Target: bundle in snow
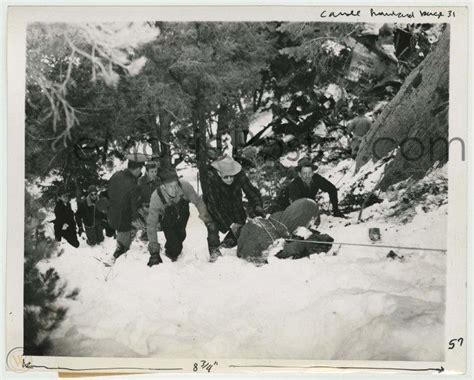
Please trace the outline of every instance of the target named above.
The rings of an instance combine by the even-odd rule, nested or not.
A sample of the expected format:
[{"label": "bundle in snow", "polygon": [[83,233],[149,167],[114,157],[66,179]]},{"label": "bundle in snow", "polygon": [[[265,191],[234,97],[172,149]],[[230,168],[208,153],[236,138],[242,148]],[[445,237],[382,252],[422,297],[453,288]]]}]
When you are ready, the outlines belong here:
[{"label": "bundle in snow", "polygon": [[287,230],[289,234],[293,233],[298,227],[308,227],[309,223],[313,227],[317,227],[320,223],[320,213],[318,205],[314,200],[307,198],[301,198],[292,203],[283,211],[272,214],[269,218],[274,220],[286,226]]},{"label": "bundle in snow", "polygon": [[303,240],[294,242],[287,242],[284,247],[282,251],[276,254],[275,256],[281,259],[291,258],[298,259],[303,257],[307,257],[312,254],[316,253],[320,253],[327,252],[332,248],[332,244],[319,243],[312,243],[308,242],[311,241],[326,242],[331,243],[335,240],[332,237],[326,234],[322,234],[317,231],[314,231],[307,240]]},{"label": "bundle in snow", "polygon": [[315,228],[320,223],[320,215],[319,208],[316,202],[307,198],[303,198],[295,201],[283,211],[272,214],[268,219],[258,218],[253,219],[248,222],[242,227],[238,241],[237,256],[258,264],[265,263],[268,255],[267,249],[271,245],[278,239],[285,238],[289,238],[294,230],[301,226],[306,227],[310,225]]},{"label": "bundle in snow", "polygon": [[257,264],[264,263],[267,258],[264,252],[275,240],[282,238],[287,238],[290,236],[285,225],[271,218],[267,219],[259,218],[250,219],[241,229],[238,241],[237,256],[246,260]]}]

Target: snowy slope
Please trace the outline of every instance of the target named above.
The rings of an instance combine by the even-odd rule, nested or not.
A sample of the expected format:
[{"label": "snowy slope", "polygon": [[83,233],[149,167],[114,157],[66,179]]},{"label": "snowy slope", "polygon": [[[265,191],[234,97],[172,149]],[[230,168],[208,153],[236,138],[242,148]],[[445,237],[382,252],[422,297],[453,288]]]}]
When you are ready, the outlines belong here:
[{"label": "snowy slope", "polygon": [[[197,211],[193,206],[182,257],[174,264],[165,257],[162,265],[149,268],[146,264],[149,256],[144,243],[134,242],[130,251],[118,260],[112,269],[106,267],[95,258],[105,259],[112,254],[115,242],[108,237],[101,247],[90,248],[82,241],[79,250],[65,245],[63,255],[40,264],[44,270],[53,266],[71,289],[78,287],[80,291],[77,300],[63,299],[62,303],[69,308],[67,318],[53,335],[54,350],[51,355],[92,356],[200,357],[234,358],[327,359],[414,360],[432,361],[443,360],[446,255],[440,252],[395,249],[396,253],[404,256],[403,261],[386,258],[389,248],[356,247],[335,245],[329,253],[298,260],[279,260],[271,255],[268,265],[257,267],[236,257],[235,249],[226,251],[216,263],[208,263],[205,228],[197,216]],[[380,227],[382,239],[378,244],[445,248],[447,205],[428,213],[418,213],[410,224],[400,225],[385,221],[383,216],[386,203],[369,207],[364,213],[374,216],[366,223],[356,224],[356,212],[347,220],[323,216],[320,231],[328,233],[338,242],[371,243],[368,237],[368,227]],[[195,171],[188,168],[179,173],[196,185]]]}]

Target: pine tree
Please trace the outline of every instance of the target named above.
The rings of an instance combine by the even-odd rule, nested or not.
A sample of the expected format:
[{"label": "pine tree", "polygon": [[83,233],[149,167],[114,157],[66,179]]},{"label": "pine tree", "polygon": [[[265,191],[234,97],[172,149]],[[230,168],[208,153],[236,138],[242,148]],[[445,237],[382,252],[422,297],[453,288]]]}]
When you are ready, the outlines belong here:
[{"label": "pine tree", "polygon": [[[37,264],[42,260],[49,258],[58,251],[57,242],[46,236],[44,222],[45,215],[41,211],[41,205],[27,192],[25,202],[24,266],[24,355],[46,355],[51,344],[49,334],[63,321],[66,314],[66,309],[56,304],[57,299],[64,295],[66,289],[65,284],[61,282],[57,273],[52,267],[43,273],[38,269]],[[77,289],[67,296],[73,299],[78,293]]]}]

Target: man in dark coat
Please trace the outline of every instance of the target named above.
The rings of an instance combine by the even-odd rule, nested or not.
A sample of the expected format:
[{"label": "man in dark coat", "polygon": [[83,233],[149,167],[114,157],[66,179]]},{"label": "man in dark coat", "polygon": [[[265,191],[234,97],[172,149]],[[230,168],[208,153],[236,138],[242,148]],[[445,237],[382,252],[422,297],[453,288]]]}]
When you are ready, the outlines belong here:
[{"label": "man in dark coat", "polygon": [[69,197],[66,193],[59,196],[54,210],[55,216],[54,224],[55,238],[58,242],[63,238],[70,244],[76,248],[80,246],[79,242],[77,238],[76,229],[76,225],[74,217],[74,213],[71,208],[69,201]]},{"label": "man in dark coat", "polygon": [[[158,167],[158,163],[155,161],[150,161],[145,164],[145,174],[138,179],[138,185],[140,196],[141,207],[140,207],[139,211],[145,221],[147,220],[149,208],[150,201],[152,193],[156,190],[159,185],[159,181],[157,177]],[[144,242],[148,240],[146,226],[143,226],[141,238]]]},{"label": "man in dark coat", "polygon": [[232,247],[237,245],[238,232],[242,226],[246,221],[247,215],[244,208],[242,196],[242,191],[246,196],[249,203],[249,217],[264,216],[261,196],[258,189],[253,186],[248,178],[243,171],[240,164],[228,156],[223,156],[214,161],[211,165],[208,175],[207,194],[204,194],[204,201],[208,210],[216,225],[218,230],[214,232],[218,240],[218,232],[228,233],[221,245],[225,247]]},{"label": "man in dark coat", "polygon": [[320,175],[313,172],[313,163],[307,158],[303,158],[298,161],[298,176],[288,185],[288,195],[291,203],[298,199],[307,198],[314,200],[317,193],[320,190],[328,193],[333,210],[333,215],[337,217],[344,217],[338,206],[337,188],[329,181]]},{"label": "man in dark coat", "polygon": [[132,223],[139,219],[138,209],[140,204],[140,198],[137,183],[137,179],[140,175],[143,162],[138,162],[129,160],[127,169],[115,173],[110,179],[108,189],[108,195],[110,203],[107,214],[109,225],[117,231],[117,247],[114,253],[115,259],[125,253],[130,247],[132,239],[132,230],[134,230]]},{"label": "man in dark coat", "polygon": [[90,185],[87,190],[87,196],[78,202],[78,208],[76,214],[76,219],[79,230],[79,236],[85,230],[87,238],[87,245],[93,246],[101,243],[104,239],[103,230],[105,226],[104,223],[105,215],[100,212],[96,204],[99,198],[98,196],[97,189],[94,185]]},{"label": "man in dark coat", "polygon": [[105,235],[108,237],[114,237],[115,239],[116,235],[115,230],[109,225],[107,216],[110,203],[108,196],[107,190],[103,190],[105,191],[101,191],[98,195],[98,199],[96,203],[96,207],[99,212],[99,214],[102,218],[102,224],[104,227],[105,231]]}]

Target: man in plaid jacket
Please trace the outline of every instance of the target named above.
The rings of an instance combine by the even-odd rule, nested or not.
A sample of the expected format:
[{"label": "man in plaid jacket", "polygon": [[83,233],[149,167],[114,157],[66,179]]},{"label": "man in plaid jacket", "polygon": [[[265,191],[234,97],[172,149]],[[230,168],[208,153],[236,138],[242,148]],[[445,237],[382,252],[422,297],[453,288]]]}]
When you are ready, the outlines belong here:
[{"label": "man in plaid jacket", "polygon": [[240,164],[228,156],[223,156],[213,162],[208,173],[208,180],[207,193],[203,196],[206,206],[218,229],[215,233],[221,232],[227,234],[221,246],[228,248],[236,245],[239,230],[245,223],[247,216],[244,206],[242,192],[246,196],[249,204],[248,211],[250,217],[260,216],[264,216],[261,196],[259,191],[250,181],[243,171]]}]

